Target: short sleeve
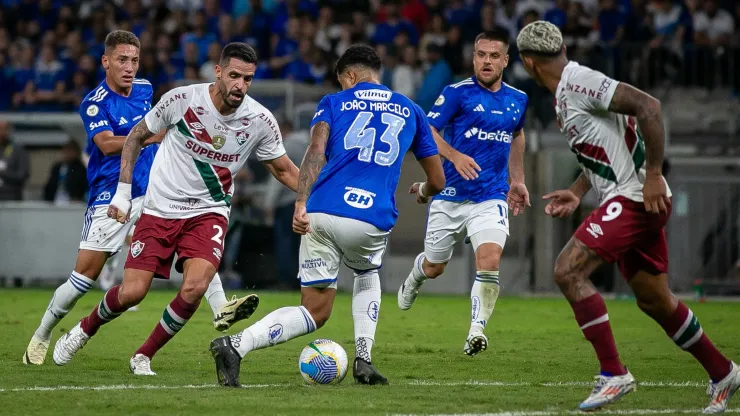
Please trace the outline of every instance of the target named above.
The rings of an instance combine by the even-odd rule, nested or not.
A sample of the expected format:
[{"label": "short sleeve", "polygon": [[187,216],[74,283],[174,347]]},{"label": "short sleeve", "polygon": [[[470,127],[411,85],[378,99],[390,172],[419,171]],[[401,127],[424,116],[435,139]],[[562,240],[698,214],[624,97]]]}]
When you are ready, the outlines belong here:
[{"label": "short sleeve", "polygon": [[80,114],[88,140],[92,140],[95,135],[104,131],[113,131],[109,114],[106,108],[99,103],[97,103],[86,100],[80,105]]},{"label": "short sleeve", "polygon": [[317,106],[317,108],[313,118],[310,123],[310,129],[316,124],[321,121],[325,122],[330,125],[333,123],[331,122],[332,114],[331,99],[329,95],[325,95],[321,100]]},{"label": "short sleeve", "polygon": [[460,102],[460,93],[459,88],[454,88],[450,86],[447,86],[436,100],[433,107],[427,115],[428,121],[429,124],[439,131],[443,130],[454,116],[458,113]]},{"label": "short sleeve", "polygon": [[144,119],[148,128],[152,133],[156,133],[168,128],[178,122],[184,115],[192,98],[192,88],[186,86],[173,89],[164,94],[160,100],[146,115]]},{"label": "short sleeve", "polygon": [[411,146],[411,150],[416,158],[418,160],[433,156],[438,154],[438,149],[430,128],[422,109],[417,105],[415,106],[416,118],[416,130],[413,141]]},{"label": "short sleeve", "polygon": [[572,102],[584,110],[591,112],[598,112],[607,111],[619,82],[607,76],[600,72],[592,70],[588,70],[578,74],[567,83],[565,87]]},{"label": "short sleeve", "polygon": [[286,153],[283,143],[282,136],[278,127],[278,123],[272,114],[268,110],[265,114],[258,117],[263,124],[258,145],[256,149],[256,156],[259,161],[267,161],[276,159]]}]

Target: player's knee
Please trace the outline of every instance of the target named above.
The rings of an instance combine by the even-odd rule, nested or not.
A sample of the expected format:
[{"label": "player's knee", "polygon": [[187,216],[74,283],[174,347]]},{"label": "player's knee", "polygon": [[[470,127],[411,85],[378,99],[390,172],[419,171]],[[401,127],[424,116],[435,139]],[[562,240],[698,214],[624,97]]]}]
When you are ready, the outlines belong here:
[{"label": "player's knee", "polygon": [[563,262],[558,259],[555,264],[553,276],[555,282],[559,288],[563,289],[568,287],[571,283],[578,276],[574,276],[567,265]]},{"label": "player's knee", "polygon": [[491,271],[498,271],[500,263],[500,254],[491,253],[480,257],[477,261],[478,265],[477,266],[478,270]]},{"label": "player's knee", "polygon": [[147,285],[123,281],[118,296],[120,304],[125,307],[128,308],[138,305],[145,297],[150,287]]},{"label": "player's knee", "polygon": [[670,317],[672,315],[676,308],[678,300],[672,293],[667,294],[655,292],[657,293],[635,293],[637,306],[646,314],[651,317],[658,319]]},{"label": "player's knee", "polygon": [[424,273],[428,278],[433,279],[443,274],[446,267],[447,263],[430,263],[425,259],[423,265],[423,269]]}]

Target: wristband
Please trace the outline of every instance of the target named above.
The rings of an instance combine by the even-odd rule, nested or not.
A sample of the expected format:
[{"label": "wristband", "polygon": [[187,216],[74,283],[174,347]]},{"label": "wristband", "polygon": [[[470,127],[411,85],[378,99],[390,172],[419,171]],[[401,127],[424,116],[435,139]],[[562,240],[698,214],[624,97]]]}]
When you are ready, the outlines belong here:
[{"label": "wristband", "polygon": [[422,197],[422,198],[426,198],[427,197],[424,193],[423,191],[426,184],[426,182],[422,182],[419,186],[418,193],[418,195]]},{"label": "wristband", "polygon": [[128,183],[119,182],[116,191],[115,195],[121,197],[122,197],[127,201],[131,200],[131,194],[132,184]]}]

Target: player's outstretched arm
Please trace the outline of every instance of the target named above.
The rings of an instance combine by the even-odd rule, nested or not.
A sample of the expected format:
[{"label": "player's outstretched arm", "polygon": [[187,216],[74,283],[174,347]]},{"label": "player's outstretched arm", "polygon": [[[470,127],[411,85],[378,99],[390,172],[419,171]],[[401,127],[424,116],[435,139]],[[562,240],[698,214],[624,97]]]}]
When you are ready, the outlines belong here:
[{"label": "player's outstretched arm", "polygon": [[286,154],[274,159],[262,162],[271,174],[281,183],[293,191],[297,191],[299,174],[299,170]]},{"label": "player's outstretched arm", "polygon": [[315,182],[321,170],[326,165],[326,158],[325,153],[330,131],[330,127],[327,122],[321,121],[313,126],[311,130],[311,141],[300,167],[297,189],[297,195],[293,223],[293,231],[299,234],[304,234],[310,231],[309,229],[308,218],[306,211],[306,203]]},{"label": "player's outstretched arm", "polygon": [[[116,155],[121,154],[127,136],[114,136],[112,131],[107,130],[99,133],[93,137],[93,141],[105,156]],[[161,142],[167,130],[163,130],[163,131],[153,136],[142,144],[144,146]]]},{"label": "player's outstretched arm", "polygon": [[585,194],[591,189],[592,185],[589,180],[587,176],[582,172],[571,186],[569,190],[581,200]]},{"label": "player's outstretched arm", "polygon": [[509,173],[511,181],[510,189],[507,195],[507,201],[510,211],[516,216],[523,213],[526,207],[530,206],[529,194],[525,184],[524,164],[525,142],[524,129],[515,132],[511,145],[509,157]]},{"label": "player's outstretched arm", "polygon": [[460,152],[455,149],[448,143],[443,138],[435,127],[430,125],[430,127],[434,140],[437,145],[439,153],[442,157],[452,162],[458,172],[464,179],[469,180],[477,178],[478,174],[481,170],[480,166],[477,164],[473,158]]},{"label": "player's outstretched arm", "polygon": [[418,162],[426,174],[427,180],[422,183],[414,183],[408,192],[417,195],[417,203],[428,203],[429,198],[438,194],[444,189],[446,180],[440,157],[436,155],[420,159],[419,158]]},{"label": "player's outstretched arm", "polygon": [[662,170],[665,142],[665,134],[660,101],[646,93],[626,83],[618,83],[608,109],[612,112],[634,116],[640,130],[643,134],[646,150],[646,168],[647,174],[643,189],[643,194],[646,211],[653,213],[667,213],[667,206],[671,204],[668,198],[665,182],[662,177]]}]

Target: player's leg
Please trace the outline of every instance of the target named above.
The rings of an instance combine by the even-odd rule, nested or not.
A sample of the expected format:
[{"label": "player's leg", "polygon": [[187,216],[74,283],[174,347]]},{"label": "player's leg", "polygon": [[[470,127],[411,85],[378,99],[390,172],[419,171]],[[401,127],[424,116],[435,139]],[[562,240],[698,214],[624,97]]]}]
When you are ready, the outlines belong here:
[{"label": "player's leg", "polygon": [[221,385],[234,387],[239,385],[239,375],[241,360],[252,351],[280,344],[294,338],[313,332],[324,325],[330,316],[336,292],[337,276],[342,255],[341,250],[334,241],[330,240],[321,223],[315,219],[315,214],[309,214],[311,218],[312,232],[302,236],[299,254],[301,289],[301,306],[282,307],[270,313],[240,333],[215,339],[211,344],[210,349],[215,361],[218,380]]},{"label": "player's leg", "polygon": [[664,232],[660,230],[652,235],[646,235],[639,246],[628,253],[619,263],[621,272],[628,280],[641,310],[656,321],[679,347],[688,352],[704,367],[710,378],[709,393],[711,400],[704,413],[722,413],[726,409],[728,401],[740,387],[740,367],[733,363],[720,352],[704,332],[696,316],[684,303],[677,299],[670,289],[667,276],[668,256],[667,245]]},{"label": "player's leg", "polygon": [[407,278],[398,290],[398,307],[403,310],[409,310],[418,295],[419,290],[427,279],[433,279],[443,274],[447,264],[451,258],[456,244],[464,228],[468,209],[466,205],[447,201],[432,201],[429,206],[427,225],[424,243],[424,251],[415,258],[412,268]]},{"label": "player's leg", "polygon": [[233,295],[231,300],[227,300],[219,274],[216,272],[206,291],[205,297],[213,313],[213,326],[218,331],[223,332],[230,328],[233,324],[242,320],[247,319],[255,312],[259,304],[259,298],[256,294],[252,294],[239,298]]},{"label": "player's leg", "polygon": [[119,251],[128,226],[107,217],[107,206],[88,207],[86,212],[80,244],[75,266],[67,281],[56,289],[28,346],[23,358],[23,363],[39,365],[43,363],[50,343],[52,331],[65,316],[70,312],[77,302],[81,298],[90,290],[100,274],[110,254]]}]

